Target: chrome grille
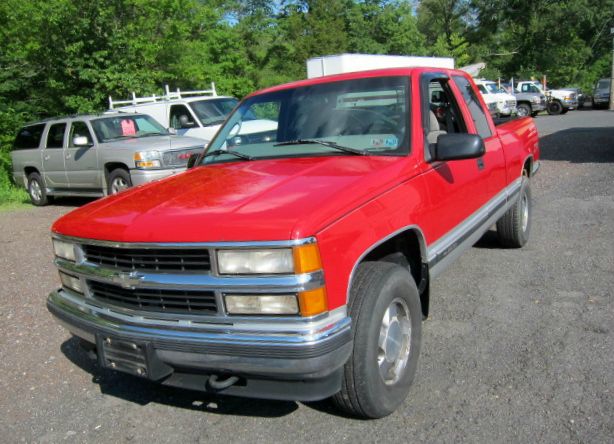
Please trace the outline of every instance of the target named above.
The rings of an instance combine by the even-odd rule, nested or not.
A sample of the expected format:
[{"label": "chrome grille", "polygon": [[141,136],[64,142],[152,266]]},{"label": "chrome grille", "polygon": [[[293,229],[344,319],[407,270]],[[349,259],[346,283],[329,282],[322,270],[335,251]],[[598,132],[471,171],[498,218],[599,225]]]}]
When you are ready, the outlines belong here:
[{"label": "chrome grille", "polygon": [[168,167],[183,167],[187,166],[188,158],[193,154],[198,154],[203,151],[203,147],[196,147],[194,148],[164,152],[162,156],[162,160],[164,165]]},{"label": "chrome grille", "polygon": [[516,101],[514,100],[510,100],[506,101],[506,103],[508,107],[512,107],[516,106]]},{"label": "chrome grille", "polygon": [[96,300],[108,304],[142,311],[187,314],[197,314],[217,313],[217,304],[214,292],[210,291],[192,291],[148,289],[127,289],[116,285],[93,281],[89,281],[88,284],[91,296]]},{"label": "chrome grille", "polygon": [[211,267],[209,251],[205,249],[157,249],[109,247],[94,245],[84,245],[83,249],[86,260],[90,263],[126,271],[179,272],[209,272]]}]

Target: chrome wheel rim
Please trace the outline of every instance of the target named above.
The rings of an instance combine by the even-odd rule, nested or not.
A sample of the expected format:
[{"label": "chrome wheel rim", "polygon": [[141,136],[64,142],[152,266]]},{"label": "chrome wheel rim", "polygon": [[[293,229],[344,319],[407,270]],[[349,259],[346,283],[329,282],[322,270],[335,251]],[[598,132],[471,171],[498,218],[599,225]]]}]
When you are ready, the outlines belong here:
[{"label": "chrome wheel rim", "polygon": [[115,177],[117,178],[114,178],[111,184],[111,192],[112,194],[116,194],[128,188],[128,184],[127,182],[124,178],[120,177]]},{"label": "chrome wheel rim", "polygon": [[529,115],[526,109],[527,108],[521,107],[517,109],[517,114],[522,117]]},{"label": "chrome wheel rim", "polygon": [[40,201],[42,198],[42,189],[39,182],[36,180],[32,180],[30,183],[30,194],[32,198],[36,201]]},{"label": "chrome wheel rim", "polygon": [[528,226],[529,218],[529,210],[528,197],[526,193],[524,193],[521,200],[521,204],[522,224],[522,232],[526,232]]},{"label": "chrome wheel rim", "polygon": [[396,298],[390,304],[384,313],[380,330],[378,344],[377,362],[380,375],[386,385],[392,385],[400,380],[409,359],[411,344],[411,334],[412,328],[409,308],[406,302],[400,298]]}]

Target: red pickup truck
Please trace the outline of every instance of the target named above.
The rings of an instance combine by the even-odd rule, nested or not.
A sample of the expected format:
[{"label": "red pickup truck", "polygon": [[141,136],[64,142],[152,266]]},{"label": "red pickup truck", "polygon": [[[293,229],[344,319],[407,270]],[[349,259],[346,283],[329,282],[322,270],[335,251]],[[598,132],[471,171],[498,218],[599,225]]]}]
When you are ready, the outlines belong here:
[{"label": "red pickup truck", "polygon": [[[397,68],[337,75],[296,82],[257,92],[243,99],[189,171],[88,204],[57,220],[51,230],[62,287],[48,296],[47,309],[97,356],[100,365],[166,384],[231,395],[294,400],[333,399],[338,407],[357,417],[382,417],[393,411],[405,400],[416,371],[421,339],[421,324],[429,309],[429,283],[495,223],[502,245],[519,248],[527,242],[531,221],[530,180],[539,167],[538,134],[531,118],[519,118],[496,127],[471,78],[461,71],[435,68]],[[241,132],[243,122],[262,118],[276,122],[276,129],[258,134]]]}]

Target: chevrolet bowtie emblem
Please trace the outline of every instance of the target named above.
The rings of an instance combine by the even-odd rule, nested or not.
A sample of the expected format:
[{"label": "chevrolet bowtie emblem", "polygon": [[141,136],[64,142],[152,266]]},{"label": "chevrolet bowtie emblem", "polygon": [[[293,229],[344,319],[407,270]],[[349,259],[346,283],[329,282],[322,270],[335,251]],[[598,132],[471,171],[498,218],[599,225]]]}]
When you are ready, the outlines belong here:
[{"label": "chevrolet bowtie emblem", "polygon": [[113,276],[112,281],[117,284],[126,289],[133,289],[142,281],[144,277],[134,270],[133,272],[121,272]]}]

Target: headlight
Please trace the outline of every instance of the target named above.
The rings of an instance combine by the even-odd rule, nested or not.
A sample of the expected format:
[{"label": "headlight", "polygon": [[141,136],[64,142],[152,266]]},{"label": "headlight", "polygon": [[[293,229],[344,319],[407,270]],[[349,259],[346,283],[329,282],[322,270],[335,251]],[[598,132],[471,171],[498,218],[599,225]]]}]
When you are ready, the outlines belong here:
[{"label": "headlight", "polygon": [[146,151],[144,152],[136,152],[134,155],[134,159],[136,168],[146,169],[151,168],[160,168],[161,166],[160,153],[157,151]]},{"label": "headlight", "polygon": [[226,310],[230,314],[235,314],[254,315],[258,314],[269,315],[281,315],[285,314],[292,315],[298,314],[299,309],[296,295],[225,295]]},{"label": "headlight", "polygon": [[59,273],[62,286],[70,289],[78,293],[83,293],[80,280],[78,277],[70,275],[60,271]]},{"label": "headlight", "polygon": [[71,261],[76,262],[74,244],[56,239],[52,239],[53,243],[54,251],[55,255],[61,258]]},{"label": "headlight", "polygon": [[285,274],[294,272],[294,263],[292,249],[286,249],[246,250],[220,250],[217,253],[218,267],[220,274]]}]

